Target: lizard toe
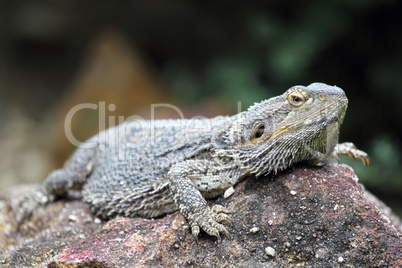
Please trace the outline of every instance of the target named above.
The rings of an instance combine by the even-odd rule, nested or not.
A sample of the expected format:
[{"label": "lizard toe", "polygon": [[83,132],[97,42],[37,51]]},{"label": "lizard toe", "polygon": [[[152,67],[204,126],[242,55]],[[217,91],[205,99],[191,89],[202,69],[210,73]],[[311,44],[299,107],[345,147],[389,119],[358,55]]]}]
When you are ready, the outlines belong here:
[{"label": "lizard toe", "polygon": [[[230,239],[229,233],[225,226],[219,223],[219,222],[223,221],[227,221],[231,223],[230,217],[225,214],[221,213],[218,214],[208,207],[205,207],[202,212],[197,213],[192,215],[188,218],[190,226],[191,226],[192,233],[197,240],[200,229],[204,230],[207,234],[213,236],[217,237],[218,241],[221,241],[220,233],[224,234]],[[217,210],[222,211],[223,206],[221,207]]]},{"label": "lizard toe", "polygon": [[370,164],[370,159],[367,153],[358,149],[357,148],[353,143],[347,142],[343,142],[345,143],[338,144],[335,148],[333,155],[337,160],[339,160],[338,155],[345,155],[350,157],[354,159],[360,159],[366,167]]},{"label": "lizard toe", "polygon": [[363,163],[364,166],[369,166],[370,162],[370,157],[363,151],[356,149],[352,149],[349,153],[350,157],[354,158],[355,159],[360,159]]},{"label": "lizard toe", "polygon": [[201,228],[209,235],[217,237],[219,244],[221,241],[220,232],[227,233],[227,232],[226,228],[218,223],[214,222],[210,222],[206,225],[202,223],[201,224]]},{"label": "lizard toe", "polygon": [[197,243],[198,243],[198,235],[200,230],[198,225],[192,225],[191,227],[192,233],[195,238]]},{"label": "lizard toe", "polygon": [[229,225],[233,225],[232,219],[227,215],[225,214],[219,213],[221,214],[217,214],[215,218],[215,221],[220,222],[225,221],[229,223],[231,224]]},{"label": "lizard toe", "polygon": [[223,228],[219,231],[223,233],[231,240],[231,238],[230,234],[227,229],[228,228],[225,228],[222,224],[221,228]]},{"label": "lizard toe", "polygon": [[218,214],[219,213],[231,213],[228,209],[220,205],[214,205],[211,209],[214,213]]},{"label": "lizard toe", "polygon": [[220,240],[219,232],[220,233],[224,233],[229,239],[230,237],[228,230],[223,226],[223,225],[219,223],[214,219],[210,217],[207,222],[202,222],[200,223],[200,227],[208,234],[214,236],[215,236]]}]

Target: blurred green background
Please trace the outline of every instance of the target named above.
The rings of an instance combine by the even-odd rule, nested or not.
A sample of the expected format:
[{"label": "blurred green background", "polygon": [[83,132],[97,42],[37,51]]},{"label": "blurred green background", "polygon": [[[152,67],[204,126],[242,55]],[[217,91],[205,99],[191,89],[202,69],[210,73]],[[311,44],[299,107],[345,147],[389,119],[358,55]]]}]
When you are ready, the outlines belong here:
[{"label": "blurred green background", "polygon": [[[359,161],[340,159],[354,168],[361,182],[402,216],[402,169],[401,165],[402,107],[402,2],[397,0],[359,1],[183,1],[176,0],[102,1],[16,1],[0,1],[0,190],[15,184],[43,180],[50,169],[59,167],[71,151],[61,149],[59,137],[66,111],[77,103],[103,101],[116,104],[116,114],[133,114],[140,105],[162,101],[175,104],[187,111],[186,115],[204,114],[210,116],[221,113],[233,113],[237,111],[237,102],[241,100],[243,109],[255,102],[280,94],[295,84],[307,85],[317,81],[339,86],[344,89],[349,99],[348,112],[341,131],[340,141],[351,141],[371,156],[373,165],[364,168]],[[77,127],[85,138],[96,132],[92,126],[97,119],[82,119]]]}]

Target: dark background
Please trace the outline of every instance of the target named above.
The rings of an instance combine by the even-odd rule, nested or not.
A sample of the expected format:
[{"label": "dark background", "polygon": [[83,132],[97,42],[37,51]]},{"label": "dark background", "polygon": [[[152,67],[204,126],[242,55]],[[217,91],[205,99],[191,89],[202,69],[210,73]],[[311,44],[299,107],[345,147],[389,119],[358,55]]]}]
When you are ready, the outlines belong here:
[{"label": "dark background", "polygon": [[[252,103],[283,93],[289,87],[297,84],[306,85],[317,81],[339,86],[344,89],[349,99],[348,112],[341,131],[340,141],[351,141],[370,154],[373,164],[367,168],[357,161],[341,158],[353,167],[364,185],[401,214],[402,194],[401,144],[402,106],[402,1],[294,1],[174,1],[158,0],[124,1],[14,1],[0,1],[0,190],[22,182],[42,181],[49,170],[60,167],[70,153],[63,130],[63,123],[67,111],[78,103],[103,101],[117,105],[113,115],[149,114],[149,104],[163,101],[174,104],[183,109],[188,116],[202,115],[229,114],[236,112],[238,100],[244,109]],[[81,113],[74,129],[85,139],[97,131],[97,119]]]}]

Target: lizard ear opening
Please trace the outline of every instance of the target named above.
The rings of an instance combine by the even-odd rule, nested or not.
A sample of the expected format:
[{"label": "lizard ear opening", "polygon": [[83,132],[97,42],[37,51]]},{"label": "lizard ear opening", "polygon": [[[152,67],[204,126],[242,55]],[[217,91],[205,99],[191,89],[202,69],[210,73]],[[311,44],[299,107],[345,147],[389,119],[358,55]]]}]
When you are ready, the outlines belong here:
[{"label": "lizard ear opening", "polygon": [[251,142],[254,143],[256,142],[264,135],[265,131],[265,127],[266,126],[262,125],[258,127],[255,131],[251,139]]}]

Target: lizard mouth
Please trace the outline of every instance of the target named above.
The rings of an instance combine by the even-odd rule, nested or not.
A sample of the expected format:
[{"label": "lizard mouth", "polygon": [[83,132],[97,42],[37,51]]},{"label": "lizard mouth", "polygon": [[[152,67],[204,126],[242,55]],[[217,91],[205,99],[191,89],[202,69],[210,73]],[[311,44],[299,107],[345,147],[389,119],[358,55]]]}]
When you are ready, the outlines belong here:
[{"label": "lizard mouth", "polygon": [[318,114],[321,113],[326,110],[333,106],[342,102],[345,102],[344,106],[345,105],[347,105],[348,101],[349,100],[345,97],[344,97],[320,109],[308,116],[302,119],[292,123],[284,126],[279,129],[269,137],[266,141],[268,141],[280,135],[285,132],[286,132],[287,129],[295,125],[297,125],[306,120],[313,117]]}]

